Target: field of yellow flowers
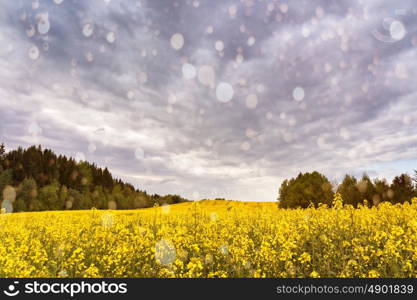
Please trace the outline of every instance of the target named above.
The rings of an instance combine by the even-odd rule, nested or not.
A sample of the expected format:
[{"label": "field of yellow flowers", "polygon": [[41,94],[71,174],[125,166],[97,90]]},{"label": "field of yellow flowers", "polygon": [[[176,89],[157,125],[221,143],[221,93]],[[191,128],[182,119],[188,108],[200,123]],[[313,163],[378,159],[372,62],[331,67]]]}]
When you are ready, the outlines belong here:
[{"label": "field of yellow flowers", "polygon": [[417,277],[417,198],[411,204],[395,205],[384,203],[372,208],[363,207],[356,209],[339,204],[332,208],[327,207],[288,210],[279,209],[275,203],[251,203],[228,201],[203,201],[129,211],[98,210],[0,214],[0,277],[319,277]]}]

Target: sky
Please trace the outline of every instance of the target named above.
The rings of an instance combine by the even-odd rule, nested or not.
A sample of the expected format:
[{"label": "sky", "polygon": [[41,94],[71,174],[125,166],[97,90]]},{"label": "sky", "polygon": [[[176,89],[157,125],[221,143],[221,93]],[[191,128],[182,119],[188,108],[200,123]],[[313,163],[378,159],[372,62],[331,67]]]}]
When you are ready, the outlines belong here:
[{"label": "sky", "polygon": [[56,152],[108,167],[113,175],[151,193],[178,194],[190,199],[219,198],[253,201],[274,201],[282,180],[314,170],[324,173],[331,181],[340,181],[346,173],[360,176],[365,171],[373,178],[391,178],[403,172],[411,174],[417,167],[417,9],[415,1],[297,1],[137,0],[57,0],[11,1],[1,0],[0,6],[0,140],[9,149],[39,144]]}]

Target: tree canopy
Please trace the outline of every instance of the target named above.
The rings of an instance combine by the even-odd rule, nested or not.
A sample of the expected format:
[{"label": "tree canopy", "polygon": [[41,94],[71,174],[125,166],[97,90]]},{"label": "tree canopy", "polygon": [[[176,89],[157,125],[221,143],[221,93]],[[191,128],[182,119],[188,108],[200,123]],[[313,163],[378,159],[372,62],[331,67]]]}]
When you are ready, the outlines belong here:
[{"label": "tree canopy", "polygon": [[[337,192],[343,200],[343,203],[356,207],[363,205],[373,206],[385,201],[393,203],[403,203],[417,196],[417,171],[414,179],[406,174],[402,174],[394,178],[390,185],[386,179],[377,179],[371,180],[369,176],[365,173],[359,181],[354,176],[347,174],[341,183],[335,187]],[[320,203],[331,205],[333,194],[332,187],[325,176],[317,172],[301,174],[301,173],[295,178],[283,181],[279,190],[279,196],[278,198],[280,207],[287,208],[294,208],[298,207],[305,208],[311,205],[317,206]]]},{"label": "tree canopy", "polygon": [[279,191],[279,201],[280,207],[287,208],[296,208],[294,207],[306,208],[311,205],[317,206],[321,203],[330,205],[332,201],[333,197],[332,185],[326,177],[315,171],[311,173],[301,173],[295,178],[288,180],[284,180]]}]

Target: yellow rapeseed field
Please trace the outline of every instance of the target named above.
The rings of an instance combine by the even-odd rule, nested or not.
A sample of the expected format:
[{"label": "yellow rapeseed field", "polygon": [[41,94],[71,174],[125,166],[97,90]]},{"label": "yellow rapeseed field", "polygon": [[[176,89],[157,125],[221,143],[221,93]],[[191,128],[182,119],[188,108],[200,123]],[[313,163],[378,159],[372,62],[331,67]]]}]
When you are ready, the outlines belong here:
[{"label": "yellow rapeseed field", "polygon": [[395,205],[384,203],[372,208],[362,207],[357,209],[339,204],[332,208],[325,207],[289,210],[279,209],[275,203],[252,203],[225,201],[204,201],[128,211],[98,210],[1,214],[0,219],[0,277],[417,277],[417,198],[411,204]]}]

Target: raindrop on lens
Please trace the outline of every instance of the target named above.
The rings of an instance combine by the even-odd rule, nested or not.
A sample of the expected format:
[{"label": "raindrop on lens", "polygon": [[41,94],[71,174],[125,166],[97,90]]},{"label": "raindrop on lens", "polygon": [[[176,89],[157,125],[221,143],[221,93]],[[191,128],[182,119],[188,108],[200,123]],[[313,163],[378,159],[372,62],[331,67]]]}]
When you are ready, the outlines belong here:
[{"label": "raindrop on lens", "polygon": [[301,87],[296,87],[293,91],[293,97],[295,101],[302,101],[304,99],[305,95],[304,89]]},{"label": "raindrop on lens", "polygon": [[198,74],[198,78],[201,84],[208,86],[213,87],[215,83],[215,73],[213,68],[209,65],[204,65],[199,69]]},{"label": "raindrop on lens", "polygon": [[217,213],[216,212],[212,212],[210,215],[210,219],[212,222],[216,222],[219,218]]},{"label": "raindrop on lens", "polygon": [[42,129],[38,124],[37,122],[32,122],[29,126],[28,131],[31,135],[35,136],[40,134],[42,133]]},{"label": "raindrop on lens", "polygon": [[406,125],[410,125],[412,121],[412,118],[409,116],[404,116],[403,119],[403,123]]},{"label": "raindrop on lens", "polygon": [[233,97],[234,93],[233,88],[230,84],[225,82],[220,82],[222,83],[219,83],[216,89],[216,94],[218,101],[225,103],[230,101]]},{"label": "raindrop on lens", "polygon": [[[106,213],[102,215],[101,220],[102,226],[107,227],[112,227],[113,225],[113,215],[110,213]],[[111,209],[110,206],[109,208]]]},{"label": "raindrop on lens", "polygon": [[256,95],[254,94],[250,94],[246,99],[246,105],[249,109],[253,109],[256,108],[256,107],[258,103],[258,99]]},{"label": "raindrop on lens", "polygon": [[13,203],[15,201],[16,197],[16,191],[13,187],[8,185],[8,186],[5,187],[3,191],[3,201],[7,201],[11,203]]},{"label": "raindrop on lens", "polygon": [[183,47],[184,43],[184,39],[183,35],[179,33],[176,33],[172,35],[170,41],[172,48],[176,50],[180,50]]},{"label": "raindrop on lens", "polygon": [[174,94],[170,94],[168,97],[168,103],[172,105],[176,103],[177,101],[176,96]]},{"label": "raindrop on lens", "polygon": [[224,43],[221,41],[219,40],[215,42],[215,49],[220,52],[224,50]]},{"label": "raindrop on lens", "polygon": [[162,213],[164,214],[168,214],[170,213],[170,209],[171,209],[169,204],[163,204],[161,207]]},{"label": "raindrop on lens", "polygon": [[2,203],[1,208],[3,209],[1,210],[5,212],[6,213],[12,213],[13,211],[13,206],[11,202],[6,200],[3,200]]},{"label": "raindrop on lens", "polygon": [[398,41],[404,38],[406,31],[403,23],[399,21],[396,20],[391,23],[389,28],[390,34],[393,39]]},{"label": "raindrop on lens", "polygon": [[219,249],[221,253],[221,254],[226,255],[227,255],[229,251],[228,250],[228,246],[226,245],[222,245],[222,247],[221,245]]},{"label": "raindrop on lens", "polygon": [[32,9],[36,10],[37,9],[39,8],[39,1],[33,1],[32,4]]},{"label": "raindrop on lens", "polygon": [[306,27],[303,27],[302,29],[302,33],[303,37],[307,38],[308,37],[310,36],[310,29]]},{"label": "raindrop on lens", "polygon": [[251,150],[250,149],[251,146],[249,142],[246,141],[241,144],[241,149],[245,151]]},{"label": "raindrop on lens", "polygon": [[71,209],[73,205],[73,202],[68,200],[65,202],[65,205],[66,209]]},{"label": "raindrop on lens", "polygon": [[94,153],[96,150],[96,144],[92,142],[90,144],[89,142],[88,148],[88,152],[90,153]]},{"label": "raindrop on lens", "polygon": [[129,91],[126,93],[126,97],[130,100],[132,100],[134,97],[134,92],[133,91]]},{"label": "raindrop on lens", "polygon": [[235,5],[231,5],[228,10],[230,17],[234,17],[236,15],[237,11],[237,6]]},{"label": "raindrop on lens", "polygon": [[286,13],[288,12],[288,4],[284,3],[283,2],[280,6],[280,8],[281,12],[285,14]]},{"label": "raindrop on lens", "polygon": [[144,84],[147,82],[148,78],[147,73],[143,72],[139,72],[138,77],[138,79],[139,83]]},{"label": "raindrop on lens", "polygon": [[182,69],[183,77],[186,79],[191,79],[195,78],[196,74],[196,70],[194,66],[188,63],[184,63],[186,64],[183,64]]},{"label": "raindrop on lens", "polygon": [[238,54],[236,57],[236,62],[240,64],[241,63],[243,62],[244,58],[242,54]]},{"label": "raindrop on lens", "polygon": [[89,23],[85,23],[83,27],[82,32],[85,37],[89,37],[93,34],[94,30],[93,24]]},{"label": "raindrop on lens", "polygon": [[39,58],[39,51],[38,47],[34,45],[35,46],[30,47],[28,53],[29,57],[31,58],[29,59],[35,60]]},{"label": "raindrop on lens", "polygon": [[36,31],[34,26],[32,25],[30,25],[28,29],[27,28],[26,33],[27,37],[31,38],[32,37],[35,35]]},{"label": "raindrop on lens", "polygon": [[255,39],[252,35],[247,41],[248,46],[253,46],[254,45],[256,40]]},{"label": "raindrop on lens", "polygon": [[114,32],[109,32],[106,37],[107,42],[111,44],[115,42],[116,37]]},{"label": "raindrop on lens", "polygon": [[77,162],[85,161],[86,159],[84,153],[80,152],[77,152],[75,156],[76,163]]},{"label": "raindrop on lens", "polygon": [[46,14],[41,16],[38,22],[37,27],[39,33],[45,35],[43,34],[47,34],[50,29],[50,25],[49,21],[48,14]]},{"label": "raindrop on lens", "polygon": [[144,158],[144,150],[140,148],[135,149],[135,152],[134,152],[136,159],[141,160],[145,159]]},{"label": "raindrop on lens", "polygon": [[91,52],[87,52],[85,55],[85,57],[88,62],[92,62],[94,60],[94,56]]},{"label": "raindrop on lens", "polygon": [[117,204],[116,202],[112,200],[113,201],[108,201],[108,209],[112,210],[116,210],[117,208]]},{"label": "raindrop on lens", "polygon": [[171,241],[168,240],[162,239],[155,244],[155,258],[157,262],[163,265],[169,265],[173,263],[175,261],[176,257],[176,250],[174,246]]}]

